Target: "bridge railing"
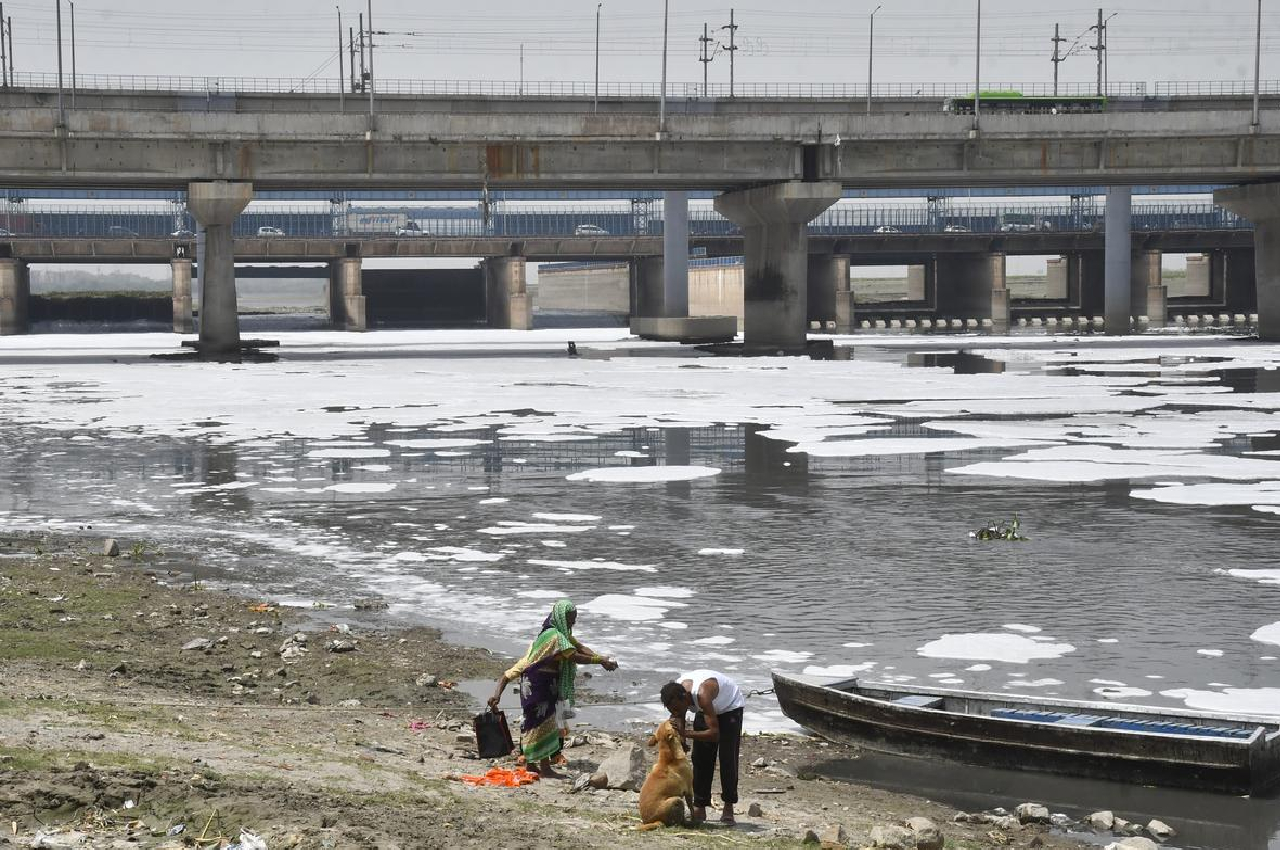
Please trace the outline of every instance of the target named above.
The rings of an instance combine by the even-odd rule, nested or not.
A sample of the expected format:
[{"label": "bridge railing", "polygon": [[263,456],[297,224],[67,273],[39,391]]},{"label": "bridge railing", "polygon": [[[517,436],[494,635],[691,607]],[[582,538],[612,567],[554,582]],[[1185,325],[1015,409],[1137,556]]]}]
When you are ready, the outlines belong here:
[{"label": "bridge railing", "polygon": [[[1157,97],[1192,96],[1251,96],[1254,91],[1253,81],[1226,80],[1224,81],[1157,81],[1154,85],[1154,92]],[[1267,95],[1280,95],[1280,80],[1260,80],[1258,85],[1259,93]]]},{"label": "bridge railing", "polygon": [[[272,239],[459,238],[632,238],[661,236],[664,222],[660,203],[633,208],[623,205],[521,205],[494,203],[487,221],[477,205],[438,207],[349,207],[321,205],[253,205],[238,217],[233,228],[234,236]],[[929,208],[921,206],[840,204],[822,213],[809,227],[810,234],[834,236],[878,233],[892,239],[894,234],[1038,232],[1094,232],[1102,229],[1102,208],[1092,205],[1046,204],[975,204]],[[193,219],[181,204],[152,204],[127,206],[33,205],[0,202],[0,228],[21,237],[117,239],[191,239],[197,227]],[[1203,202],[1140,203],[1133,207],[1133,228],[1139,231],[1248,229],[1251,223],[1211,203]],[[689,232],[694,239],[740,235],[738,227],[706,206],[697,206],[689,211]]]},{"label": "bridge railing", "polygon": [[[102,74],[77,74],[73,86],[79,91],[122,91],[189,94],[207,97],[242,94],[288,94],[337,95],[343,84],[332,78],[289,78]],[[542,98],[592,98],[596,92],[594,81],[431,80],[411,79],[379,79],[375,81],[375,95],[465,97]],[[672,82],[667,85],[667,97],[678,99],[720,98],[773,99],[866,99],[867,84],[850,82],[740,82],[731,87],[726,83]],[[973,84],[952,82],[885,82],[872,85],[873,98],[940,98],[972,96]],[[650,82],[605,82],[598,85],[601,98],[659,98],[661,84]],[[1054,95],[1053,84],[1042,82],[983,81],[983,91],[1016,91],[1028,96]],[[45,72],[17,72],[14,77],[14,87],[57,90],[58,74]],[[1111,82],[1105,89],[1111,97],[1139,97],[1148,94],[1147,82]],[[1057,91],[1062,96],[1089,96],[1095,93],[1094,83],[1061,83]],[[354,106],[368,91],[346,91]],[[64,75],[64,86],[68,91],[73,87],[70,75]]]}]

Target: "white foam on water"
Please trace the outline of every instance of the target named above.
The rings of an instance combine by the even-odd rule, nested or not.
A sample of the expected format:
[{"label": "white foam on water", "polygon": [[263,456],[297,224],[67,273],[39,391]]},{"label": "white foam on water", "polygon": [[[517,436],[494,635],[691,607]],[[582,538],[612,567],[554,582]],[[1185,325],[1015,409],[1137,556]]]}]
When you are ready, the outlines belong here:
[{"label": "white foam on water", "polygon": [[699,550],[697,555],[739,555],[744,554],[745,549],[739,548],[715,548],[707,547]]},{"label": "white foam on water", "polygon": [[643,452],[628,450],[623,450],[614,452],[614,457],[643,459],[651,456]]},{"label": "white foam on water", "polygon": [[680,621],[668,620],[660,623],[657,625],[661,628],[676,630],[683,630],[688,628],[687,624]]},{"label": "white foam on water", "polygon": [[721,472],[721,468],[701,466],[648,466],[644,467],[609,467],[597,468],[567,475],[565,480],[604,483],[656,483],[694,480],[717,475]]},{"label": "white foam on water", "polygon": [[[1027,451],[1001,460],[950,468],[947,473],[991,476],[1061,482],[1082,482],[1176,476],[1246,480],[1259,480],[1280,475],[1280,462],[1189,452],[1131,449],[1118,449],[1102,445],[1065,445]],[[1163,488],[1182,495],[1167,501],[1181,501],[1193,487]],[[1133,495],[1145,498],[1156,498],[1151,491],[1134,490]]]},{"label": "white foam on water", "polygon": [[847,648],[866,648],[874,646],[874,643],[862,642],[846,642],[841,644],[842,647]]},{"label": "white foam on water", "polygon": [[813,676],[839,678],[849,678],[858,673],[868,671],[876,667],[876,662],[865,662],[860,664],[846,665],[834,665],[826,667],[816,666],[810,666],[803,669],[802,674],[808,676]]},{"label": "white foam on water", "polygon": [[632,592],[638,596],[661,598],[679,599],[690,598],[696,594],[694,590],[686,588],[661,586],[659,587],[643,587],[637,588]]},{"label": "white foam on water", "polygon": [[992,669],[991,665],[979,663],[981,664],[975,664],[965,668],[966,671],[973,672],[982,672],[989,671]]},{"label": "white foam on water", "polygon": [[633,622],[661,621],[670,607],[671,603],[649,598],[618,594],[604,594],[577,606],[579,610],[618,620]]},{"label": "white foam on water", "polygon": [[555,522],[576,522],[583,523],[600,521],[603,517],[596,515],[582,514],[533,513],[533,518]]},{"label": "white foam on water", "polygon": [[363,494],[372,494],[389,492],[398,488],[396,483],[345,482],[328,486],[323,490],[342,493]]},{"label": "white foam on water", "polygon": [[1196,654],[1209,657],[1220,657],[1224,654],[1223,650],[1215,649],[1198,649]]},{"label": "white foam on water", "polygon": [[1266,626],[1261,627],[1254,631],[1250,636],[1252,640],[1259,642],[1280,645],[1280,621]]},{"label": "white foam on water", "polygon": [[1093,693],[1097,694],[1107,699],[1116,700],[1139,698],[1150,696],[1152,692],[1141,688],[1122,685],[1109,685],[1093,689]]},{"label": "white foam on water", "polygon": [[556,533],[579,533],[593,530],[596,526],[577,526],[543,523],[527,523],[503,521],[497,525],[479,529],[480,533],[495,535],[535,534]]},{"label": "white foam on water", "polygon": [[352,466],[355,469],[371,472],[386,472],[391,471],[392,467],[390,465],[382,464],[365,464]]},{"label": "white foam on water", "polygon": [[1060,680],[1052,678],[1040,678],[1042,679],[1028,680],[1021,679],[1007,683],[1003,686],[1008,689],[1017,688],[1039,688],[1059,686],[1065,683]]},{"label": "white foam on water", "polygon": [[1022,624],[1004,624],[1002,628],[1012,631],[1020,632],[1030,634],[1035,634],[1044,631],[1039,627]]},{"label": "white foam on water", "polygon": [[811,658],[813,653],[801,651],[794,651],[783,649],[772,649],[751,657],[757,660],[767,663],[801,663]]},{"label": "white foam on water", "polygon": [[403,448],[424,449],[450,449],[470,447],[485,445],[487,441],[478,439],[454,438],[428,438],[424,439],[398,439],[386,440],[384,444]]},{"label": "white foam on water", "polygon": [[504,497],[491,497],[478,500],[477,504],[500,504],[509,502],[511,499]]},{"label": "white foam on water", "polygon": [[995,633],[970,633],[966,634],[945,634],[917,649],[919,655],[926,657],[1025,664],[1036,659],[1058,658],[1075,650],[1075,646],[1065,643],[1047,643],[1034,641],[1017,634]]},{"label": "white foam on water", "polygon": [[563,541],[550,539],[548,540],[541,540],[539,541],[542,546],[550,548],[564,548],[567,544]]},{"label": "white foam on water", "polygon": [[964,684],[964,679],[953,677],[946,678],[937,680],[937,684],[954,685]]},{"label": "white foam on water", "polygon": [[429,547],[427,556],[432,560],[441,560],[459,562],[491,562],[500,560],[505,556],[500,553],[490,553],[466,547],[447,546]]},{"label": "white foam on water", "polygon": [[531,590],[527,591],[518,591],[515,595],[519,597],[535,599],[552,599],[557,600],[566,596],[563,593],[551,590]]},{"label": "white foam on water", "polygon": [[634,530],[635,526],[633,525],[609,525],[606,530],[613,531],[629,531]]},{"label": "white foam on water", "polygon": [[1222,691],[1209,691],[1190,689],[1179,689],[1162,691],[1161,695],[1174,699],[1182,700],[1188,708],[1218,713],[1228,713],[1266,716],[1271,717],[1280,716],[1280,688],[1268,688],[1251,689],[1241,688],[1228,688]]},{"label": "white foam on water", "polygon": [[[1260,512],[1270,512],[1276,506],[1280,506],[1280,480],[1266,480],[1251,484],[1204,483],[1173,487],[1161,487],[1131,490],[1130,496],[1170,504],[1218,506],[1247,505]],[[1278,465],[1275,474],[1280,474],[1280,463]],[[1278,463],[1272,460],[1267,463]]]},{"label": "white foam on water", "polygon": [[392,453],[387,449],[369,448],[331,448],[329,449],[318,449],[309,451],[304,457],[316,459],[345,459],[378,458],[389,457]]},{"label": "white foam on water", "polygon": [[1102,644],[1114,644],[1119,643],[1119,639],[1109,638],[1104,638],[1100,639],[1096,639],[1096,642]]},{"label": "white foam on water", "polygon": [[724,636],[714,636],[703,638],[690,641],[691,644],[716,646],[714,645],[728,645],[736,642],[735,639]]},{"label": "white foam on water", "polygon": [[596,570],[657,573],[657,567],[650,565],[629,565],[608,561],[570,561],[535,559],[529,559],[527,563],[539,566],[551,567],[565,571]]}]

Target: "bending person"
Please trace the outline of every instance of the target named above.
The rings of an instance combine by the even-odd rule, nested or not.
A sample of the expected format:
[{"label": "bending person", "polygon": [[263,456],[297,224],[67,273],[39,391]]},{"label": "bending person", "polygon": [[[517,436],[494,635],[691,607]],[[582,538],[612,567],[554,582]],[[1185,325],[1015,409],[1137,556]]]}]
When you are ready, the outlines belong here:
[{"label": "bending person", "polygon": [[520,697],[523,714],[522,720],[521,749],[528,766],[548,778],[563,778],[551,768],[553,760],[564,746],[560,731],[573,707],[577,664],[599,664],[606,670],[617,670],[616,662],[591,650],[572,636],[572,629],[576,621],[576,607],[566,598],[555,603],[539,634],[531,643],[524,657],[500,677],[494,694],[488,701],[489,710],[496,711],[506,685],[517,678],[521,680]]},{"label": "bending person", "polygon": [[[720,764],[720,784],[724,806],[720,821],[729,824],[735,823],[733,807],[738,801],[738,774],[745,696],[734,680],[717,671],[701,670],[684,674],[663,686],[660,695],[663,704],[675,719],[684,737],[692,741],[693,795],[692,819],[697,823],[706,819],[706,808],[711,802],[712,786],[717,758]],[[685,727],[686,711],[696,711],[692,731]]]}]

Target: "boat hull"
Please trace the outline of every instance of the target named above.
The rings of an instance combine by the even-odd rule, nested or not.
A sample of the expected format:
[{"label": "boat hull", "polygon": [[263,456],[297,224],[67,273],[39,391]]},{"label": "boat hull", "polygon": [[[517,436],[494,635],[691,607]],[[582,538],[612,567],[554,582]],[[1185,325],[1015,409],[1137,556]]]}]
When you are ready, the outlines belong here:
[{"label": "boat hull", "polygon": [[1010,722],[983,716],[908,708],[775,674],[775,691],[783,712],[792,720],[826,738],[886,752],[951,760],[997,768],[1037,771],[1145,785],[1155,785],[1234,794],[1254,794],[1276,785],[1278,767],[1274,752],[1266,752],[1256,743],[1143,734],[1120,734],[1102,729],[1056,728],[1051,724]]}]

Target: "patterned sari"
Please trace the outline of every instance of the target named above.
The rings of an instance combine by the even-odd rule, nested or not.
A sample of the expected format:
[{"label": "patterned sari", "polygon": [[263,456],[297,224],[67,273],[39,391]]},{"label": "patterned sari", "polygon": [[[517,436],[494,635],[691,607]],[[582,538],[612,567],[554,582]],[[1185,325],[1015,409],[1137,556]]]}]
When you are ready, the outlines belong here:
[{"label": "patterned sari", "polygon": [[555,756],[562,747],[556,715],[556,702],[561,701],[572,704],[577,665],[569,660],[578,647],[570,632],[566,617],[576,609],[569,600],[563,599],[556,602],[540,634],[531,644],[524,658],[505,673],[507,680],[521,678],[520,696],[523,713],[521,748],[527,762],[532,765]]}]

